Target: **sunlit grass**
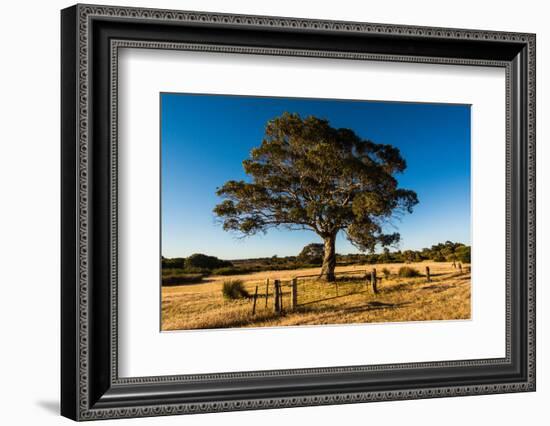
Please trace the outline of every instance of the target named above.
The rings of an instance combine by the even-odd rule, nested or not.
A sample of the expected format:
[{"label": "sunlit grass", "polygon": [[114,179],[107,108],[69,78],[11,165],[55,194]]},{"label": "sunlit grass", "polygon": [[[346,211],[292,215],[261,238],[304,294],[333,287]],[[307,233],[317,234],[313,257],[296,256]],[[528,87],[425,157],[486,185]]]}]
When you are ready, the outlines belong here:
[{"label": "sunlit grass", "polygon": [[[448,263],[426,263],[407,265],[416,268],[422,275],[426,266],[430,267],[432,279],[429,283],[424,275],[412,278],[399,278],[397,273],[402,264],[386,265],[370,265],[352,268],[339,268],[350,273],[339,276],[337,283],[327,283],[314,277],[298,280],[298,309],[290,310],[290,293],[289,280],[293,271],[281,273],[283,296],[283,315],[274,312],[273,288],[273,271],[269,271],[270,283],[266,305],[266,281],[260,274],[254,274],[248,282],[240,276],[247,294],[253,295],[258,285],[255,315],[252,315],[253,298],[234,300],[224,299],[222,292],[223,281],[219,280],[203,284],[169,287],[162,288],[162,330],[173,330],[215,328],[280,326],[415,321],[470,319],[470,273],[461,274]],[[370,284],[365,277],[374,266],[380,272],[384,268],[388,269],[387,279],[379,272],[378,293],[373,294]],[[227,280],[234,277],[223,277]]]}]

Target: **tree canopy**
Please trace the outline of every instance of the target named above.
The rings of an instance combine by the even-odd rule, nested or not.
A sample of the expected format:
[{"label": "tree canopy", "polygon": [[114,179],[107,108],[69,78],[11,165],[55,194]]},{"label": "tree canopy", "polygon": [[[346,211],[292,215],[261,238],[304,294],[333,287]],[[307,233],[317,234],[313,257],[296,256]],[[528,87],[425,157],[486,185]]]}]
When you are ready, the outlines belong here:
[{"label": "tree canopy", "polygon": [[210,256],[200,253],[196,253],[189,256],[185,261],[185,266],[191,268],[199,268],[212,269],[233,266],[231,262],[220,259],[214,256]]},{"label": "tree canopy", "polygon": [[398,242],[400,237],[398,232],[385,233],[385,227],[395,217],[404,213],[410,213],[418,201],[416,193],[411,190],[399,188],[395,175],[405,170],[406,163],[399,150],[392,145],[376,143],[359,137],[352,129],[333,128],[327,120],[311,116],[304,118],[294,113],[286,113],[267,122],[265,136],[260,146],[251,150],[250,158],[243,160],[243,168],[251,181],[228,181],[216,191],[223,201],[214,208],[214,213],[223,220],[223,229],[230,231],[236,231],[246,236],[266,231],[274,227],[284,227],[291,230],[310,230],[318,234],[324,241],[324,256],[322,272],[329,281],[334,279],[335,255],[335,239],[338,232],[343,231],[350,242],[362,251],[373,251],[377,245],[388,246]]}]

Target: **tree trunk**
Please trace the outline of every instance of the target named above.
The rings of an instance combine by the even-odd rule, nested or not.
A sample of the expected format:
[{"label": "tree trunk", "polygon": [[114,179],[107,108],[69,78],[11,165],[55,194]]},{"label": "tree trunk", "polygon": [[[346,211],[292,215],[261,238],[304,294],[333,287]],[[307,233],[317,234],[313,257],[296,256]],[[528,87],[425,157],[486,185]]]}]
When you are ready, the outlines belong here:
[{"label": "tree trunk", "polygon": [[335,241],[335,235],[324,238],[324,257],[321,272],[321,277],[325,278],[329,282],[335,282],[335,276],[334,272],[336,264]]}]

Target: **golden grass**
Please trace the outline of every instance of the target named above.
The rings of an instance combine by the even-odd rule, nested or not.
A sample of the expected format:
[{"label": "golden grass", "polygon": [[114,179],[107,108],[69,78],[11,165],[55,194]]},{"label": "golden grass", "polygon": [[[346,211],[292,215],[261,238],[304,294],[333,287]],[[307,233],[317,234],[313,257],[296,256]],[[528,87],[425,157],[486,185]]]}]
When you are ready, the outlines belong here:
[{"label": "golden grass", "polygon": [[[314,278],[298,279],[298,309],[290,312],[290,290],[285,281],[297,276],[317,274],[319,269],[284,271],[270,271],[239,276],[211,277],[206,283],[162,288],[162,330],[202,329],[211,328],[285,326],[357,323],[469,319],[471,310],[470,301],[470,272],[459,273],[450,263],[423,262],[410,265],[424,274],[426,265],[430,267],[432,281],[428,283],[424,276],[416,278],[399,278],[395,275],[402,264],[373,265],[338,267],[336,272],[348,272],[335,284],[329,284]],[[249,294],[254,294],[255,286],[259,286],[256,313],[252,317],[252,299],[224,300],[221,290],[223,280],[242,279]],[[266,308],[265,287],[265,278],[283,280],[283,315],[276,314],[273,309],[272,284]],[[377,268],[377,273],[380,278],[385,267],[392,273],[389,279],[384,278],[378,286],[379,293],[374,295],[363,278],[363,272]],[[328,299],[320,302],[308,303],[319,299]]]}]

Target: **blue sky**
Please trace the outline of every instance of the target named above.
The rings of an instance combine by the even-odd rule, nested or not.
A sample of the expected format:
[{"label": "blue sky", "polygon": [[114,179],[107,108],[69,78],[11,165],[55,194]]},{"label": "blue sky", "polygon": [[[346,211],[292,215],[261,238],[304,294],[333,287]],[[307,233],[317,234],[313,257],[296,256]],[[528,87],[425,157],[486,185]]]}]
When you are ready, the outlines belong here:
[{"label": "blue sky", "polygon": [[[470,244],[470,105],[355,101],[320,99],[246,97],[242,96],[180,94],[161,93],[161,189],[162,254],[166,257],[185,257],[193,253],[204,253],[226,259],[297,255],[307,243],[322,241],[314,232],[277,230],[244,239],[223,230],[211,209],[222,200],[214,192],[228,180],[248,180],[241,164],[252,148],[261,145],[266,122],[286,111],[329,119],[331,126],[353,129],[359,136],[378,143],[391,144],[399,148],[408,165],[404,173],[397,175],[400,187],[417,191],[419,202],[412,214],[404,216],[396,225],[401,236],[400,249],[418,249],[449,240]],[[339,233],[336,246],[337,253],[356,253],[356,249]]]}]

